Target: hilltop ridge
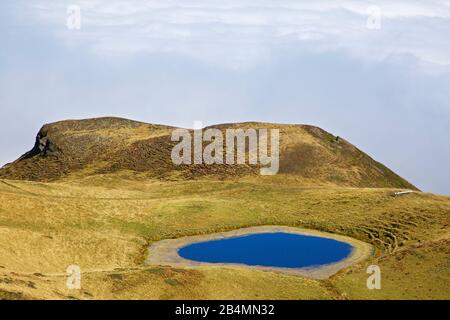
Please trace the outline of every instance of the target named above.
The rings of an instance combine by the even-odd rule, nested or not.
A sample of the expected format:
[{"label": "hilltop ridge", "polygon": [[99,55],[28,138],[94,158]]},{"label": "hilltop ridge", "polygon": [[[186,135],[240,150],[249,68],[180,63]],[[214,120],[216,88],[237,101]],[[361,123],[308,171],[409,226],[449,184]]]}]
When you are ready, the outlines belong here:
[{"label": "hilltop ridge", "polygon": [[[81,120],[66,120],[44,125],[37,134],[33,148],[15,161],[0,169],[0,178],[5,179],[43,181],[56,181],[75,174],[79,177],[83,177],[127,172],[129,177],[138,176],[151,179],[190,180],[202,178],[211,178],[224,180],[248,177],[258,178],[258,167],[254,165],[183,165],[177,166],[172,163],[170,155],[173,147],[176,143],[171,141],[171,134],[175,127],[151,124],[127,119],[111,117],[105,117]],[[280,167],[279,174],[297,180],[301,184],[303,180],[313,184],[327,184],[356,187],[392,187],[418,190],[413,185],[342,138],[338,138],[322,129],[314,126],[247,122],[231,124],[220,124],[207,127],[223,130],[227,128],[259,129],[280,128]]]}]

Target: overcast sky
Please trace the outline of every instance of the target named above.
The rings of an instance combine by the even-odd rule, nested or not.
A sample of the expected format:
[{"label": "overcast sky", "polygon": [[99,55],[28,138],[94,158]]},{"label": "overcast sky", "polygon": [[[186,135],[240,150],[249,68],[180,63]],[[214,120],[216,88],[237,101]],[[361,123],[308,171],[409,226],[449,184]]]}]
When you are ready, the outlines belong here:
[{"label": "overcast sky", "polygon": [[[109,115],[135,119],[147,122],[191,127],[196,119],[206,124],[243,121],[260,121],[313,124],[345,138],[425,191],[450,195],[450,0],[315,1],[297,0],[158,0],[151,1],[87,0],[56,1],[4,0],[0,5],[0,164],[10,162],[32,147],[36,133],[43,124],[69,118],[82,118]],[[81,29],[73,29],[76,15],[66,10],[72,4],[81,9]]]}]

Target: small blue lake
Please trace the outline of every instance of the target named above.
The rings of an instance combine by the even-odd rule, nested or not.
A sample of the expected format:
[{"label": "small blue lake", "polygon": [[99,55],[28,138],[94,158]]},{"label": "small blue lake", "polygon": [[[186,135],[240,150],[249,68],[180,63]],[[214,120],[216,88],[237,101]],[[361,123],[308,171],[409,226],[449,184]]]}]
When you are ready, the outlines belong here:
[{"label": "small blue lake", "polygon": [[181,248],[178,252],[180,256],[186,259],[202,262],[215,263],[228,263],[243,264],[255,266],[298,268],[318,266],[337,262],[344,259],[350,255],[352,248],[350,244],[327,238],[281,232],[274,233],[261,233],[214,240],[204,242],[194,243]]}]

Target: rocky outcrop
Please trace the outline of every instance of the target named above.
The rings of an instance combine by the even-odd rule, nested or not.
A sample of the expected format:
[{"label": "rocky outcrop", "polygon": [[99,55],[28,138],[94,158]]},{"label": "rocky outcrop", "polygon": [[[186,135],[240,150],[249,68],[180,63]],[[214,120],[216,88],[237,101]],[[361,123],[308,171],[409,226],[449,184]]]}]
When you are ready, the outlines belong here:
[{"label": "rocky outcrop", "polygon": [[55,149],[50,140],[42,130],[37,134],[35,143],[32,149],[21,156],[17,161],[19,161],[27,159],[36,156],[45,156],[55,151]]}]

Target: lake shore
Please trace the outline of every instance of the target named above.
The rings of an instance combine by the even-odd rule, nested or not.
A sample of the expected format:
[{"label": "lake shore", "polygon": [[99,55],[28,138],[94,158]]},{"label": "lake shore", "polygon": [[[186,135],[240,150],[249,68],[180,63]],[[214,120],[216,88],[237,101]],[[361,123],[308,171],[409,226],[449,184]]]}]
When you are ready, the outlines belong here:
[{"label": "lake shore", "polygon": [[[373,249],[370,244],[345,236],[309,229],[281,226],[260,226],[256,227],[243,228],[231,231],[202,235],[182,237],[182,238],[161,240],[150,245],[148,249],[148,256],[145,261],[145,265],[165,265],[175,267],[196,267],[207,266],[226,267],[249,268],[282,273],[317,279],[326,279],[344,268],[362,261],[369,257],[372,253]],[[179,249],[188,245],[195,243],[260,233],[275,233],[281,232],[311,236],[316,236],[344,242],[352,246],[352,251],[348,257],[338,262],[315,267],[299,268],[289,268],[258,266],[252,266],[243,264],[227,263],[209,263],[189,260],[181,257],[178,253]]]}]

